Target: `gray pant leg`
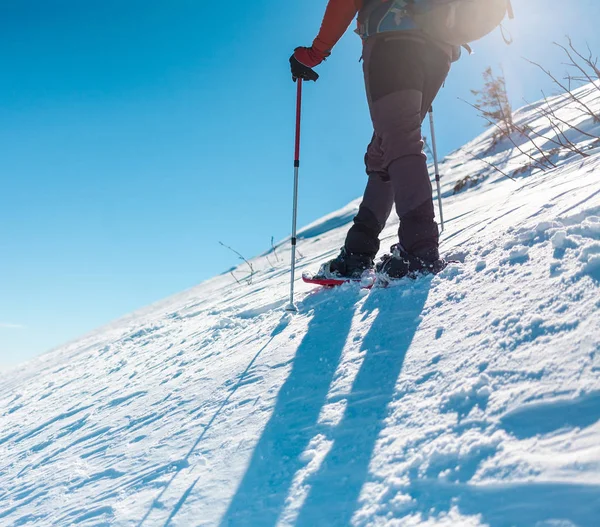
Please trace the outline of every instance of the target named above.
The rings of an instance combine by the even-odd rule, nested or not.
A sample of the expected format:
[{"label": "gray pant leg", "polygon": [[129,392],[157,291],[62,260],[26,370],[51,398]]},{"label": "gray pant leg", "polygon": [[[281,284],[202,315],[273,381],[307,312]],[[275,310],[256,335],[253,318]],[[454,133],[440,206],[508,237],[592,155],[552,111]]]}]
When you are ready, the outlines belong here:
[{"label": "gray pant leg", "polygon": [[376,132],[381,135],[385,162],[390,179],[394,189],[396,211],[400,219],[399,242],[408,252],[433,259],[437,257],[437,248],[439,244],[439,230],[436,222],[432,196],[432,187],[427,165],[427,160],[423,150],[422,132],[421,127],[423,118],[432,102],[429,94],[418,90],[401,90],[388,95],[373,103],[372,114],[377,123]]},{"label": "gray pant leg", "polygon": [[397,214],[402,220],[399,235],[400,241],[407,250],[417,250],[419,245],[437,245],[438,231],[434,219],[431,184],[428,171],[426,157],[423,152],[423,144],[421,131],[423,94],[418,90],[402,90],[390,94],[371,104],[371,110],[375,131],[365,159],[369,180],[361,206],[347,237],[345,247],[348,252],[375,256],[379,249],[379,235],[385,226],[395,201]]},{"label": "gray pant leg", "polygon": [[373,105],[382,104],[378,111],[385,114],[387,105],[392,105],[401,110],[403,118],[387,119],[380,117],[390,129],[389,133],[394,139],[394,147],[389,148],[395,158],[389,163],[388,173],[394,187],[396,211],[401,221],[398,234],[400,244],[409,252],[428,259],[438,258],[439,230],[435,218],[435,213],[432,198],[432,187],[427,165],[427,159],[423,152],[423,146],[421,124],[440,86],[434,84],[434,90],[428,90],[429,86],[426,84],[423,92],[416,90],[405,90],[389,95]]},{"label": "gray pant leg", "polygon": [[394,199],[393,187],[386,175],[379,173],[370,173],[363,199],[357,215],[354,220],[354,224],[347,236],[345,246],[347,251],[351,253],[367,254],[374,258],[379,250],[380,245],[379,236],[385,225],[393,207]]},{"label": "gray pant leg", "polygon": [[397,215],[402,219],[411,211],[432,197],[432,188],[429,176],[426,157],[423,152],[423,144],[421,131],[423,94],[420,90],[413,89],[394,92],[372,103],[371,110],[375,131],[381,142],[383,165],[386,169],[394,189]]}]

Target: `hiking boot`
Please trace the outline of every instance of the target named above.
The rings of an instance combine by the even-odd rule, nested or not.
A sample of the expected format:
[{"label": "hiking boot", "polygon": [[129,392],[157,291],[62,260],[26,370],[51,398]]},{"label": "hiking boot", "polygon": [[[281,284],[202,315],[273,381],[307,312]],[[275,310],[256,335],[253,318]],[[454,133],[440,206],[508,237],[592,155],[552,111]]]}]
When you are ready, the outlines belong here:
[{"label": "hiking boot", "polygon": [[443,270],[447,265],[445,261],[439,258],[439,250],[435,247],[421,251],[417,254],[409,254],[399,243],[391,247],[391,254],[384,255],[376,267],[376,272],[384,278],[392,280],[400,279],[406,276],[415,277],[419,274],[437,274]]},{"label": "hiking boot", "polygon": [[317,276],[325,278],[356,280],[360,280],[362,275],[365,271],[373,268],[374,260],[371,255],[352,253],[347,252],[345,248],[342,248],[340,254],[334,259],[323,264],[318,272]]}]

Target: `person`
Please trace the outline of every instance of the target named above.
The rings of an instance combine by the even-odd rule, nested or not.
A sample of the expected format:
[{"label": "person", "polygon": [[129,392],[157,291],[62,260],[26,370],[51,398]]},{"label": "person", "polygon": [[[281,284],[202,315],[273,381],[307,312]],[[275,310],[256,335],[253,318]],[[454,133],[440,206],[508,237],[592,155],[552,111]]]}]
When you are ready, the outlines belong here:
[{"label": "person", "polygon": [[394,206],[400,220],[398,243],[393,246],[391,255],[385,255],[377,265],[377,271],[392,279],[402,278],[408,274],[438,272],[446,266],[439,253],[439,231],[435,218],[431,184],[423,144],[421,126],[438,92],[444,83],[452,63],[460,54],[459,48],[435,40],[418,29],[411,15],[414,0],[330,0],[318,35],[311,47],[297,47],[290,59],[292,78],[316,81],[319,77],[314,68],[324,61],[358,14],[358,32],[363,41],[363,68],[367,99],[374,131],[365,156],[368,180],[362,202],[340,253],[336,258],[324,264],[318,274],[328,278],[359,279],[365,270],[373,269],[375,259],[380,247],[379,237]]}]

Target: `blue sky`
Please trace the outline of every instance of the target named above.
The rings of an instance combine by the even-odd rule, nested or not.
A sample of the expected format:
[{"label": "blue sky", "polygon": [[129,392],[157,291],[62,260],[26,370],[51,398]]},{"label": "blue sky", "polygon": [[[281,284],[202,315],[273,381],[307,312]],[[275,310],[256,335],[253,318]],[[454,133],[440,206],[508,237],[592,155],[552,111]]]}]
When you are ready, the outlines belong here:
[{"label": "blue sky", "polygon": [[[0,90],[0,367],[18,363],[145,305],[192,286],[236,264],[236,257],[219,245],[221,240],[249,257],[267,249],[272,235],[279,240],[289,234],[293,152],[294,86],[289,77],[287,59],[295,46],[310,44],[318,29],[327,0],[292,2],[261,0],[247,3],[149,0],[54,0],[5,0],[0,6],[0,59],[3,79]],[[299,222],[303,225],[345,204],[361,194],[365,181],[362,159],[371,131],[361,80],[360,40],[349,31],[327,62],[318,69],[322,79],[305,90]],[[458,97],[469,98],[469,90],[480,86],[480,75],[487,65],[504,66],[514,106],[539,98],[540,90],[553,91],[547,80],[521,59],[526,55],[561,72],[565,69],[550,42],[570,33],[580,45],[586,40],[600,53],[600,41],[595,26],[600,14],[598,0],[513,0],[518,19],[512,26],[516,44],[507,48],[496,33],[475,46],[476,54],[457,63],[436,104],[439,142],[445,154],[481,132],[482,123]]]}]

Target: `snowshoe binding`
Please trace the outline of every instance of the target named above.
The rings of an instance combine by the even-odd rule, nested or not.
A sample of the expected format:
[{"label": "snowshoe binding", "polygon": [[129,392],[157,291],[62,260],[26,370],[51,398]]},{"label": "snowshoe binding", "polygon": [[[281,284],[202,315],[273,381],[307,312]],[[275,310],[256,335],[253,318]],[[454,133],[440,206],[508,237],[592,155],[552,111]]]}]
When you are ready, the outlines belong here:
[{"label": "snowshoe binding", "polygon": [[355,283],[359,284],[364,288],[369,288],[373,285],[375,278],[373,270],[373,258],[368,255],[352,253],[347,252],[343,247],[340,253],[334,260],[324,263],[316,274],[312,274],[307,272],[303,274],[302,278],[305,283],[320,285],[326,287],[335,287],[347,283]]},{"label": "snowshoe binding", "polygon": [[384,287],[395,281],[408,277],[414,279],[421,275],[434,274],[438,274],[446,268],[449,262],[439,257],[439,253],[437,248],[429,249],[418,254],[412,254],[407,252],[399,243],[391,247],[391,254],[387,254],[383,256],[376,266],[375,272],[377,280],[377,284]]}]

